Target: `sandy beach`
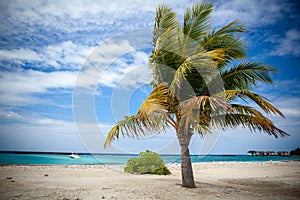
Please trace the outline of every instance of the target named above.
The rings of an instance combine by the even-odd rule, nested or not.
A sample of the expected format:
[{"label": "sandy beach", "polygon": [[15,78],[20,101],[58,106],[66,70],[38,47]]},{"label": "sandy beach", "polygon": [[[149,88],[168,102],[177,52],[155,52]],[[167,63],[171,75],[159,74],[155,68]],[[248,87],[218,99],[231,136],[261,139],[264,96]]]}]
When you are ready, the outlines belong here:
[{"label": "sandy beach", "polygon": [[203,163],[197,163],[193,164],[195,180],[197,188],[193,189],[186,189],[181,187],[180,164],[170,164],[166,166],[171,170],[172,174],[167,176],[149,175],[137,175],[125,173],[122,165],[4,165],[0,167],[0,181],[1,185],[0,190],[1,199],[77,199],[169,199],[279,199],[300,199],[300,162],[291,161],[287,162],[247,162],[243,163],[233,162]]}]

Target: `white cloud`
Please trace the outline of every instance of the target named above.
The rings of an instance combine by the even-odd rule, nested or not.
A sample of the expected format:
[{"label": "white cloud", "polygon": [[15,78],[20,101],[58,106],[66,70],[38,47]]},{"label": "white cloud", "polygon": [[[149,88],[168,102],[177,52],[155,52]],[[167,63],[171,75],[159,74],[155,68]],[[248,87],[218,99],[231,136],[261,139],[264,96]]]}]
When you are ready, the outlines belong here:
[{"label": "white cloud", "polygon": [[[78,34],[78,32],[91,33],[95,33],[93,37],[103,38],[110,37],[114,34],[129,30],[133,30],[153,26],[156,8],[157,5],[162,3],[169,5],[182,17],[185,8],[191,4],[185,0],[177,1],[175,2],[170,0],[164,1],[152,1],[124,0],[112,1],[108,0],[96,1],[91,0],[86,1],[76,0],[71,2],[67,1],[22,1],[18,0],[13,2],[7,1],[1,4],[0,13],[1,18],[4,19],[2,26],[9,33],[19,33],[17,37],[24,31],[36,34],[37,29],[43,30],[43,34],[48,34],[56,36],[56,33],[74,34]],[[13,27],[18,27],[14,31]],[[86,38],[87,42],[90,38]],[[63,38],[63,35],[58,36]],[[75,38],[79,39],[83,38]]]},{"label": "white cloud", "polygon": [[[300,119],[300,98],[298,97],[279,97],[276,102],[273,103],[282,111],[282,112],[287,118],[291,118]],[[300,121],[299,124],[300,126]]]},{"label": "white cloud", "polygon": [[281,101],[277,99],[292,99],[298,96],[300,91],[300,85],[298,81],[296,80],[291,80],[275,80],[273,85],[265,84],[260,84],[255,88],[255,92],[263,96],[269,100],[270,100],[273,102],[279,102]]},{"label": "white cloud", "polygon": [[37,126],[48,126],[52,125],[55,127],[62,127],[70,129],[70,127],[74,126],[74,122],[60,120],[58,119],[53,119],[41,116],[40,115],[36,113],[32,113],[27,111],[26,114],[15,111],[9,109],[1,108],[0,111],[0,119],[3,120],[8,120],[12,125],[13,126],[16,124],[20,125],[22,124],[26,124],[30,126],[32,125]]},{"label": "white cloud", "polygon": [[129,52],[134,51],[134,47],[126,40],[116,41],[112,39],[108,39],[107,41],[102,42],[99,46],[95,47],[87,59],[85,64],[90,65],[89,68],[101,65],[105,65],[106,66],[110,64],[124,54]]},{"label": "white cloud", "polygon": [[34,64],[35,67],[42,68],[47,68],[51,67],[57,69],[69,69],[73,70],[75,69],[79,69],[82,65],[87,59],[88,57],[96,47],[90,46],[92,47],[75,44],[71,41],[66,41],[64,42],[53,45],[46,46],[42,48],[38,51],[22,48],[18,49],[6,50],[0,50],[0,59],[3,61],[8,61],[24,65],[24,63],[34,63],[38,62],[38,64]]},{"label": "white cloud", "polygon": [[[94,89],[98,86],[96,85],[110,87],[112,88],[117,86],[115,85],[122,79],[126,78],[127,81],[123,82],[125,87],[135,86],[134,85],[140,82],[144,83],[149,82],[149,78],[144,78],[150,74],[147,66],[148,56],[145,52],[141,51],[134,51],[134,47],[126,40],[116,41],[110,41],[103,43],[98,47],[94,50],[87,60],[82,70],[78,74],[76,85],[76,87],[91,87],[89,88]],[[139,68],[144,68],[144,73],[135,74],[135,76],[130,78],[131,74]]]},{"label": "white cloud", "polygon": [[[115,2],[107,1],[87,1],[83,3],[82,1],[63,2],[59,1],[44,2],[36,1],[18,1],[3,3],[3,18],[7,19],[6,24],[1,25],[13,32],[12,24],[16,27],[21,27],[26,25],[26,32],[38,29],[38,26],[43,26],[43,29],[49,29],[50,32],[55,32],[61,29],[65,32],[88,31],[96,31],[100,34],[109,30],[111,36],[122,30],[132,30],[139,28],[152,27],[155,14],[155,8],[160,2],[155,2],[129,1],[119,1]],[[38,50],[27,49],[23,47],[10,50],[0,50],[0,56],[1,60],[14,60],[14,62],[34,61],[42,63],[41,67],[53,67],[57,69],[65,68],[68,69],[79,69],[80,65],[85,61],[87,57],[96,46],[86,46],[77,44],[73,41],[69,40],[43,47]],[[278,2],[271,4],[267,1],[253,1],[249,0],[241,1],[233,0],[224,2],[217,2],[213,16],[214,21],[216,25],[224,25],[233,20],[239,19],[243,23],[251,27],[257,27],[267,25],[274,23],[284,15],[282,14],[290,8],[284,3]],[[172,6],[179,16],[183,16],[184,8],[192,4],[185,1],[175,2],[168,1],[164,3]],[[291,46],[288,39],[281,42],[283,46]],[[106,48],[109,53],[119,49],[110,46],[110,49]],[[292,40],[293,32],[287,33],[287,37]],[[299,54],[298,50],[294,50],[295,54]],[[49,37],[47,34],[42,37]],[[31,36],[35,39],[35,34]],[[85,37],[89,37],[88,33]]]},{"label": "white cloud", "polygon": [[35,71],[31,70],[25,71],[19,71],[1,72],[0,81],[0,93],[1,91],[0,103],[6,105],[12,105],[35,104],[40,102],[42,100],[32,95],[39,93],[41,94],[49,92],[50,89],[60,89],[73,88],[77,73],[76,72],[60,71],[46,73],[46,72]]},{"label": "white cloud", "polygon": [[[293,108],[282,108],[281,110],[283,114],[284,112],[285,116],[290,117],[295,117],[300,118],[300,112],[299,108],[294,108],[292,107],[297,107],[295,105],[291,107]],[[298,99],[296,100],[299,105],[300,103],[300,99]],[[290,103],[290,102],[291,101],[287,102]],[[299,124],[300,126],[300,123]]]},{"label": "white cloud", "polygon": [[83,45],[75,44],[71,41],[67,41],[59,44],[46,46],[44,49],[42,49],[40,53],[42,57],[46,64],[50,65],[55,68],[58,69],[64,68],[79,69],[84,62],[85,62],[87,58],[95,47],[81,46]]},{"label": "white cloud", "polygon": [[78,149],[79,152],[102,152],[120,153],[121,151],[113,147],[106,149],[103,147],[105,139],[105,135],[112,126],[111,124],[105,124],[94,122],[82,122],[68,121],[40,116],[40,114],[38,113],[27,112],[22,114],[17,112],[0,108],[0,119],[6,123],[0,123],[0,146],[1,150],[25,150],[56,151],[60,150],[69,151],[72,149]]},{"label": "white cloud", "polygon": [[10,60],[17,61],[15,60],[24,61],[29,61],[27,60],[34,61],[41,61],[41,57],[34,51],[28,49],[22,48],[18,49],[8,50],[0,50],[0,59],[3,60]]},{"label": "white cloud", "polygon": [[144,52],[140,51],[136,51],[136,52],[131,53],[132,58],[131,59],[122,57],[116,60],[112,67],[108,69],[105,73],[103,77],[99,82],[101,87],[101,85],[107,86],[107,82],[108,84],[109,82],[111,87],[121,87],[124,89],[131,87],[136,87],[138,84],[143,83],[145,84],[150,82],[151,80],[150,74],[151,72],[149,68],[147,67],[149,55],[148,55]]},{"label": "white cloud", "polygon": [[[64,1],[26,1],[6,2],[3,8],[3,15],[8,15],[7,19],[8,19],[15,23],[22,24],[26,23],[30,26],[42,26],[48,29],[62,30],[66,32],[70,32],[79,30],[93,29],[99,30],[100,26],[109,26],[120,25],[120,22],[129,19],[127,18],[135,19],[139,16],[138,20],[132,21],[132,23],[122,24],[125,27],[137,27],[143,24],[148,24],[147,22],[151,19],[149,15],[147,17],[147,12],[154,12],[156,4],[155,2],[150,2],[146,3],[142,1],[111,1],[107,0],[103,1],[79,1],[66,2]],[[107,27],[101,27],[105,29]]]},{"label": "white cloud", "polygon": [[23,118],[23,116],[13,111],[9,110],[0,109],[0,116],[3,120],[3,118],[6,119],[12,119],[14,120]]},{"label": "white cloud", "polygon": [[[272,86],[265,84],[260,84],[255,90],[255,92],[261,95],[266,98],[274,105],[278,108],[280,109],[287,119],[277,118],[275,119],[278,121],[287,121],[295,119],[300,119],[300,97],[299,99],[300,86],[297,80],[279,80],[281,81],[276,80]],[[300,120],[299,122],[299,127],[300,125]]]},{"label": "white cloud", "polygon": [[273,43],[277,44],[274,48],[274,50],[270,52],[270,55],[279,56],[291,55],[296,56],[300,56],[300,31],[295,29],[292,29],[285,32],[285,36],[282,38],[277,38],[272,40]]},{"label": "white cloud", "polygon": [[259,27],[268,25],[273,24],[283,17],[284,13],[289,11],[290,5],[285,2],[278,1],[270,3],[270,1],[266,0],[259,1],[247,0],[230,0],[228,1],[220,1],[216,2],[215,7],[215,11],[213,14],[213,20],[214,24],[221,26],[225,25],[234,20],[238,20],[249,27],[247,28],[254,27]]},{"label": "white cloud", "polygon": [[16,111],[13,111],[8,109],[0,108],[0,116],[1,120],[12,120],[9,122],[14,122],[10,125],[14,126],[17,124],[18,126],[23,125],[34,128],[34,126],[45,127],[49,127],[51,126],[55,128],[53,129],[59,129],[69,131],[73,131],[74,133],[75,126],[80,127],[80,131],[81,131],[85,132],[83,134],[87,132],[97,134],[96,130],[100,128],[104,131],[103,132],[107,133],[113,125],[111,124],[107,124],[91,122],[79,122],[56,119],[41,116],[39,115],[41,114],[32,112],[20,113]]},{"label": "white cloud", "polygon": [[[181,17],[186,7],[192,3],[184,0],[175,2],[171,1],[149,1],[145,2],[136,0],[114,1],[105,0],[101,1],[81,1],[79,0],[70,2],[60,1],[24,1],[6,2],[3,7],[4,15],[8,15],[10,20],[16,23],[22,23],[26,22],[32,26],[39,25],[60,30],[69,31],[81,30],[92,27],[98,29],[99,27],[106,28],[105,26],[114,26],[121,27],[122,25],[123,30],[134,29],[139,27],[152,26],[155,13],[155,9],[157,5],[163,3],[168,5],[173,8]],[[233,20],[238,19],[252,27],[257,27],[262,25],[266,25],[274,23],[283,16],[284,12],[288,10],[290,5],[285,2],[278,1],[270,3],[266,0],[261,1],[243,0],[233,0],[229,1],[217,1],[214,15],[215,21],[219,25],[223,25]],[[128,22],[130,19],[130,23],[123,23],[124,21]]]},{"label": "white cloud", "polygon": [[[148,55],[141,51],[133,52],[134,48],[125,39],[124,41],[108,43],[93,49],[94,51],[89,50],[92,48],[79,48],[71,42],[67,42],[54,46],[49,46],[44,49],[39,56],[44,59],[47,63],[56,62],[53,65],[59,69],[58,62],[64,63],[63,66],[70,65],[77,65],[78,70],[66,71],[59,71],[45,72],[33,70],[5,71],[1,73],[0,80],[0,91],[2,94],[0,98],[0,103],[7,105],[18,105],[42,103],[42,100],[33,95],[38,94],[45,94],[51,92],[51,89],[59,89],[57,93],[64,89],[73,89],[74,87],[91,88],[93,93],[98,86],[115,87],[120,80],[123,79],[123,83],[122,87],[129,87],[134,86],[139,83],[148,83],[150,78],[149,75],[150,73],[147,67]],[[129,52],[131,56],[129,61],[124,53]],[[65,58],[59,55],[64,52]],[[19,51],[11,51],[17,54]],[[29,56],[27,61],[29,62],[31,58]],[[80,65],[81,62],[86,64]],[[87,54],[91,54],[89,58]],[[77,58],[77,60],[71,58]],[[78,71],[82,67],[84,68]]]},{"label": "white cloud", "polygon": [[48,72],[42,72],[38,71],[28,70],[29,71],[17,72],[2,72],[1,81],[1,91],[13,90],[17,91],[21,93],[33,92],[42,92],[40,93],[46,92],[46,89],[59,88],[68,88],[73,87],[76,76],[76,73],[67,71],[58,71],[52,72],[46,73]]}]

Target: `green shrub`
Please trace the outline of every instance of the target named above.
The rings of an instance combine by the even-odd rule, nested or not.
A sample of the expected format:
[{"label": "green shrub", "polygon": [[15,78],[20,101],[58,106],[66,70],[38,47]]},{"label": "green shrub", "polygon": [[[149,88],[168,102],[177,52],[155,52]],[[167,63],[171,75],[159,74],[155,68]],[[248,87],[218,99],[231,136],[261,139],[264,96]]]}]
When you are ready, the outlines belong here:
[{"label": "green shrub", "polygon": [[125,168],[125,172],[131,173],[144,174],[153,174],[164,175],[171,174],[171,173],[165,166],[165,164],[160,155],[154,152],[148,150],[145,152],[141,152],[139,158],[133,158],[127,161],[127,163]]}]

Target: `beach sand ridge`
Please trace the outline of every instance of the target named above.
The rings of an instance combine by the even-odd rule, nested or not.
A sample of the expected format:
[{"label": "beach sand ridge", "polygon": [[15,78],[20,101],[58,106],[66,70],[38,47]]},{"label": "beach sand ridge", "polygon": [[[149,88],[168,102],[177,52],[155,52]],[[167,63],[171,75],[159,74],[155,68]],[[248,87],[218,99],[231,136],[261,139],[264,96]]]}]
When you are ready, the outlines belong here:
[{"label": "beach sand ridge", "polygon": [[181,187],[180,164],[168,164],[167,167],[171,170],[172,174],[167,176],[151,175],[139,175],[124,173],[124,165],[2,165],[0,168],[0,199],[106,199],[215,199],[300,199],[300,162],[291,161],[287,162],[220,162],[198,163],[193,163],[194,174],[197,188],[193,189],[186,189]]}]

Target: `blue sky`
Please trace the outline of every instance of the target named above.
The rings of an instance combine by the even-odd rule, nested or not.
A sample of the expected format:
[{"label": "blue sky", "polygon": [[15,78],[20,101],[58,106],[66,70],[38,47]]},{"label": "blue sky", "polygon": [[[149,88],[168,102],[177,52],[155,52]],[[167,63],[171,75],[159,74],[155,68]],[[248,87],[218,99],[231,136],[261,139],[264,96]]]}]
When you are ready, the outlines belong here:
[{"label": "blue sky", "polygon": [[[134,114],[143,100],[152,89],[147,85],[151,80],[150,72],[147,66],[148,58],[151,51],[150,41],[156,6],[162,2],[174,8],[181,20],[186,7],[191,5],[193,1],[71,1],[17,1],[0,1],[0,4],[0,135],[0,150],[49,151],[82,151],[108,153],[135,153],[149,149],[163,153],[178,153],[179,149],[173,130],[168,130],[166,134],[159,134],[139,140],[124,139],[114,142],[110,148],[102,149],[105,135],[115,122],[127,115]],[[276,139],[263,133],[252,133],[246,129],[240,128],[226,131],[214,130],[214,136],[203,138],[196,136],[192,139],[191,150],[193,154],[203,153],[222,154],[245,154],[249,149],[266,150],[291,150],[299,146],[300,138],[299,130],[300,124],[300,71],[298,66],[300,59],[300,28],[299,1],[286,1],[230,0],[228,1],[215,1],[215,10],[212,17],[212,26],[220,27],[234,20],[238,20],[248,27],[248,33],[242,36],[246,42],[250,59],[275,66],[281,71],[273,76],[274,86],[258,85],[255,91],[267,98],[285,114],[286,118],[272,117],[276,125],[290,134],[289,137]]]}]

